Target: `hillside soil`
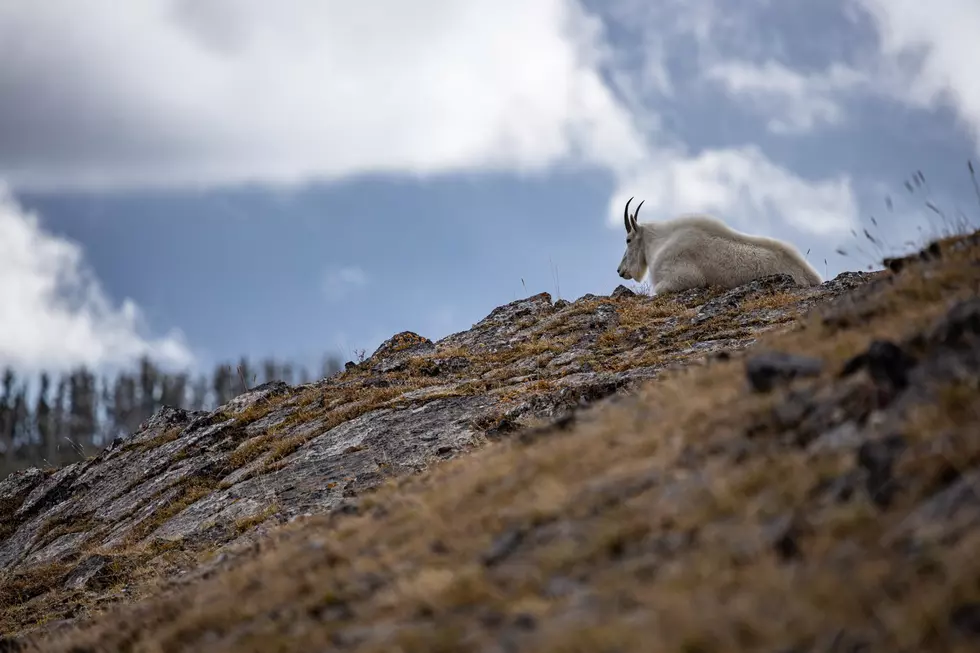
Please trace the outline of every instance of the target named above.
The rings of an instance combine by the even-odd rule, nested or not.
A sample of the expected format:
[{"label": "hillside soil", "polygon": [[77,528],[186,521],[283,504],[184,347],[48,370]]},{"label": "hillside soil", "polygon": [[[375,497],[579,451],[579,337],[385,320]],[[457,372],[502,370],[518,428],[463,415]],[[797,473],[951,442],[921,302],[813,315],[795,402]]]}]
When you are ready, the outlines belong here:
[{"label": "hillside soil", "polygon": [[337,377],[297,389],[277,383],[245,394],[209,415],[166,410],[95,459],[59,470],[30,470],[0,482],[0,650],[93,651],[974,651],[980,644],[980,240],[977,235],[943,241],[877,275],[849,273],[814,289],[794,289],[786,278],[770,278],[730,292],[702,290],[661,297],[636,296],[625,289],[568,304],[541,294],[497,309],[471,330],[433,343],[413,334],[401,334]]}]

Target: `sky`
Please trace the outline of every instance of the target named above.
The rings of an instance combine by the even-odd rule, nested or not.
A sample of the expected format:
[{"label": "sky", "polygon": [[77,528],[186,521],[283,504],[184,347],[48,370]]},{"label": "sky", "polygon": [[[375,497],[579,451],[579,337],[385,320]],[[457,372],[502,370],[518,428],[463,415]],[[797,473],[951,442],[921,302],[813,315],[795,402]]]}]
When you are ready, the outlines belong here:
[{"label": "sky", "polygon": [[645,0],[376,0],[354,3],[331,0],[148,0],[129,4],[109,0],[0,0],[0,363],[26,372],[88,367],[113,370],[147,354],[166,367],[206,372],[217,362],[274,357],[314,366],[328,353],[347,359],[409,329],[434,340],[468,328],[503,303],[540,292],[572,300],[586,293],[607,294],[622,282],[615,272],[625,244],[621,210],[628,197],[644,200],[641,222],[707,211],[740,230],[789,240],[826,277],[869,266],[965,219],[980,227],[980,190],[973,187],[966,162],[980,153],[980,3],[971,0]]}]

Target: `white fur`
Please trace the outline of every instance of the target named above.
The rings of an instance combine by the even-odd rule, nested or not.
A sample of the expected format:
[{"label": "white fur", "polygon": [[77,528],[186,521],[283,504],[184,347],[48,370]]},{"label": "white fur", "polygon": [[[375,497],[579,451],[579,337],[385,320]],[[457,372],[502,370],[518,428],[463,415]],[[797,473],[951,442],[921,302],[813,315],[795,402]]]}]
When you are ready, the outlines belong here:
[{"label": "white fur", "polygon": [[674,292],[705,286],[732,288],[769,275],[788,274],[800,287],[822,284],[822,278],[792,245],[776,239],[750,235],[735,231],[719,220],[706,215],[689,215],[662,222],[637,224],[635,229],[627,233],[627,248],[619,267],[620,277],[641,281],[649,269],[654,293]]}]

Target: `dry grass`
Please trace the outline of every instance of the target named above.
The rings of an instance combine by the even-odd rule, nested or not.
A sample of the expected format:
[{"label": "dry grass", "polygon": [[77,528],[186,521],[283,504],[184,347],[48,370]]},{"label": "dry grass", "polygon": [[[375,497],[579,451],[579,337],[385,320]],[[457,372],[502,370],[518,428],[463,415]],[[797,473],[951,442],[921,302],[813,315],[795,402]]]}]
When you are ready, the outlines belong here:
[{"label": "dry grass", "polygon": [[[184,550],[181,542],[155,542],[108,551],[97,547],[86,549],[78,563],[51,563],[34,567],[0,578],[0,634],[14,631],[13,624],[19,630],[31,630],[60,619],[98,615],[111,603],[122,600],[135,600],[153,592],[158,588],[159,579],[178,570],[190,569],[195,563],[194,556]],[[105,563],[85,586],[70,591],[52,592],[51,589],[65,583],[73,569],[96,556],[104,559]]]},{"label": "dry grass", "polygon": [[63,535],[93,530],[96,525],[89,515],[73,515],[69,516],[59,516],[48,519],[40,527],[35,535],[34,546],[35,550],[40,550]]},{"label": "dry grass", "polygon": [[[206,476],[193,476],[185,479],[176,486],[176,495],[149,516],[138,523],[126,534],[124,545],[135,545],[144,539],[165,522],[198,500],[218,489],[218,481],[214,478]],[[175,488],[171,487],[167,489],[167,493]]]},{"label": "dry grass", "polygon": [[450,346],[450,345],[441,344],[436,346],[436,348],[432,355],[435,358],[445,358],[460,357],[465,358],[470,355],[470,351],[463,347],[455,345]]},{"label": "dry grass", "polygon": [[798,295],[784,291],[749,298],[740,303],[740,310],[744,312],[751,312],[761,310],[765,310],[782,309],[799,303],[799,299]]},{"label": "dry grass", "polygon": [[290,399],[289,395],[277,395],[279,396],[269,397],[255,402],[250,405],[244,410],[236,415],[237,424],[244,426],[251,424],[265,417],[277,409],[284,403]]},{"label": "dry grass", "polygon": [[[783,395],[749,395],[741,362],[731,359],[667,378],[562,435],[492,445],[464,458],[433,466],[427,474],[386,482],[357,515],[315,518],[280,530],[256,558],[227,573],[111,613],[42,647],[47,651],[241,651],[292,650],[423,651],[491,650],[508,640],[516,650],[601,651],[658,651],[899,650],[963,652],[976,649],[955,616],[980,600],[980,534],[972,529],[946,540],[940,524],[917,533],[923,543],[917,551],[891,544],[886,534],[902,530],[919,504],[950,483],[952,463],[962,472],[980,463],[980,410],[975,382],[946,384],[932,389],[936,401],[908,407],[902,425],[911,446],[896,464],[905,482],[895,502],[885,510],[860,491],[848,500],[828,500],[823,488],[855,470],[854,452],[847,448],[813,451],[784,442],[776,430],[761,430]],[[905,272],[855,304],[808,318],[799,329],[765,337],[763,345],[820,358],[827,366],[821,377],[792,384],[816,393],[840,386],[835,372],[876,339],[898,340],[927,328],[958,298],[975,296],[980,285],[980,254],[975,247],[944,256],[939,265]],[[855,396],[863,398],[869,380],[854,379]]]},{"label": "dry grass", "polygon": [[4,580],[0,587],[0,611],[4,611],[16,605],[21,604],[36,596],[48,591],[50,587],[58,582],[72,568],[68,565],[57,563],[34,567],[28,572],[15,574]]},{"label": "dry grass", "polygon": [[626,327],[637,328],[648,327],[668,318],[675,317],[680,319],[693,317],[694,313],[691,309],[680,304],[669,295],[656,296],[651,299],[631,299],[619,302],[618,310],[620,317],[620,324]]},{"label": "dry grass", "polygon": [[178,439],[182,431],[182,427],[173,427],[164,431],[155,437],[145,441],[136,443],[131,443],[125,446],[124,450],[146,451],[163,445]]},{"label": "dry grass", "polygon": [[[409,382],[394,387],[378,388],[356,385],[326,390],[319,388],[309,389],[297,398],[281,397],[276,401],[254,405],[237,417],[239,426],[245,426],[265,417],[288,401],[295,401],[297,408],[282,421],[260,434],[243,441],[231,452],[226,461],[224,471],[229,471],[243,467],[265,456],[265,463],[251,474],[268,474],[280,468],[282,461],[309,441],[336,426],[370,411],[384,406],[406,392],[436,384],[434,380],[416,377]],[[317,429],[307,429],[294,434],[295,427],[317,423]]]},{"label": "dry grass", "polygon": [[260,524],[273,515],[279,513],[279,506],[273,504],[257,514],[239,519],[235,523],[235,529],[238,534],[241,534]]},{"label": "dry grass", "polygon": [[231,453],[228,457],[226,463],[229,469],[238,469],[256,460],[273,446],[273,442],[279,437],[279,429],[270,429],[269,431],[261,435],[256,436],[245,441],[238,445]]},{"label": "dry grass", "polygon": [[533,381],[513,387],[498,395],[498,401],[502,403],[512,403],[526,400],[536,394],[544,394],[555,390],[556,386],[552,380],[542,379],[541,380]]},{"label": "dry grass", "polygon": [[516,343],[511,347],[492,353],[485,354],[474,358],[481,366],[490,367],[504,367],[519,361],[526,360],[545,353],[559,353],[567,348],[575,340],[567,337],[540,338],[540,334],[534,334],[532,340]]}]

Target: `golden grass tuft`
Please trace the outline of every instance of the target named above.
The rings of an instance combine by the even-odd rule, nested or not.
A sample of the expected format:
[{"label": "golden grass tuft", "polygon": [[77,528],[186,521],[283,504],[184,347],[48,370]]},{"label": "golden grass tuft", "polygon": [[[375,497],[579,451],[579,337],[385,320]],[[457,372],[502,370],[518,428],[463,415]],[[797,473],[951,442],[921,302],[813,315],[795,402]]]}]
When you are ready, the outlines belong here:
[{"label": "golden grass tuft", "polygon": [[177,485],[177,491],[176,495],[147,517],[135,525],[127,534],[124,540],[124,545],[133,545],[142,541],[161,525],[200,499],[219,489],[217,480],[206,476],[194,476],[185,479]]},{"label": "golden grass tuft", "polygon": [[14,573],[0,581],[0,614],[12,607],[26,602],[35,597],[49,591],[53,586],[57,585],[72,567],[63,563],[52,563],[34,567],[25,571]]},{"label": "golden grass tuft", "polygon": [[97,525],[92,519],[90,514],[84,515],[56,516],[45,521],[38,530],[34,537],[34,548],[38,550],[53,542],[60,537],[64,535],[94,530]]},{"label": "golden grass tuft", "polygon": [[275,503],[267,507],[262,511],[256,514],[236,520],[235,525],[236,532],[240,535],[265,521],[270,517],[278,513],[280,508]]},{"label": "golden grass tuft", "polygon": [[133,450],[143,452],[156,448],[178,439],[182,432],[183,428],[179,426],[175,426],[165,430],[155,437],[145,441],[130,443],[123,447],[125,451]]}]

